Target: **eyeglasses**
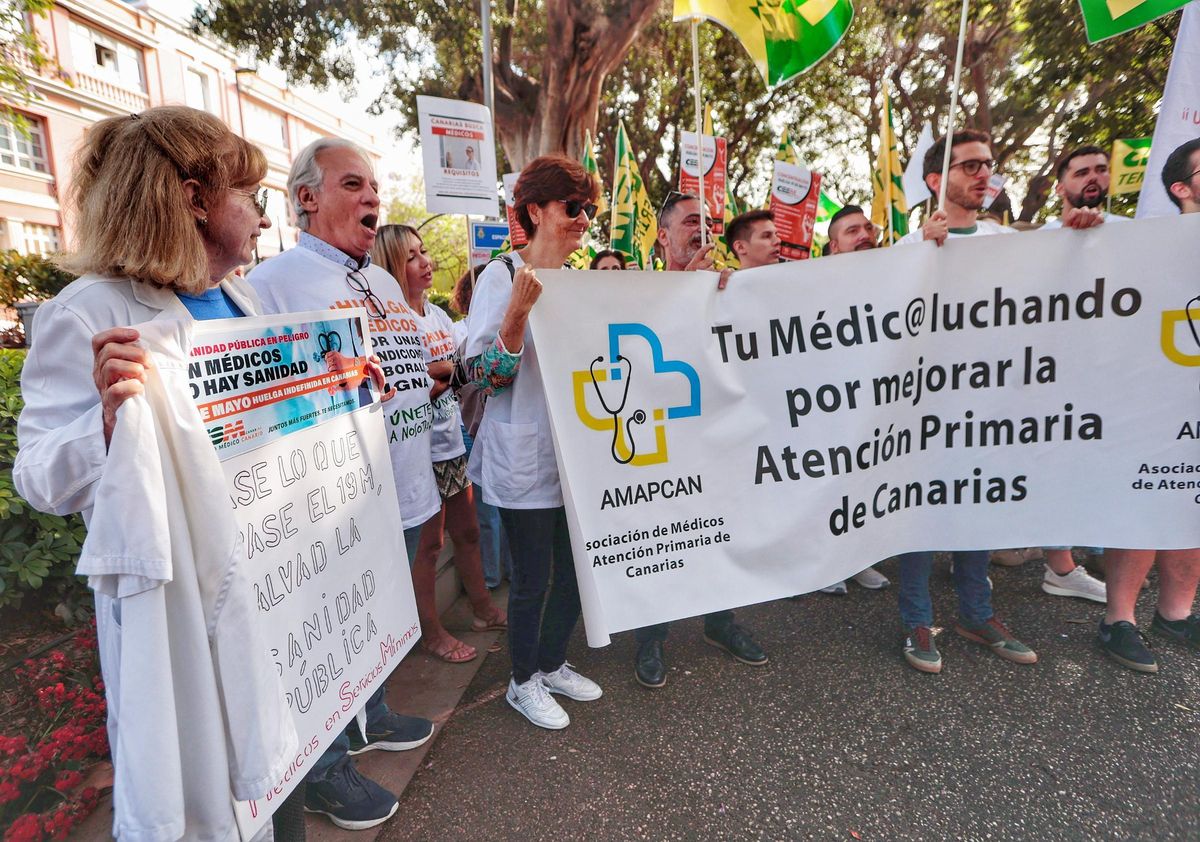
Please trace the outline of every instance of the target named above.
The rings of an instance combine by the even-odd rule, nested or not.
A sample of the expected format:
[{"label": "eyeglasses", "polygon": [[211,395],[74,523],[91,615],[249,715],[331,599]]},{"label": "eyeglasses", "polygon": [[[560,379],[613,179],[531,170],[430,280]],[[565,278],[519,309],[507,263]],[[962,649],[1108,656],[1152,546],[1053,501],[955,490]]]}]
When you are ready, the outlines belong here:
[{"label": "eyeglasses", "polygon": [[229,191],[250,197],[255,208],[260,217],[265,216],[267,212],[268,192],[267,188],[260,188],[254,191],[250,191],[233,188],[229,188]]},{"label": "eyeglasses", "polygon": [[970,159],[950,164],[950,168],[961,167],[966,175],[971,176],[978,174],[981,168],[986,167],[990,173],[994,172],[996,163],[994,159]]},{"label": "eyeglasses", "polygon": [[354,291],[364,296],[368,313],[372,318],[381,319],[387,317],[383,303],[371,289],[365,275],[360,270],[351,270],[346,277],[347,282]]},{"label": "eyeglasses", "polygon": [[582,200],[574,199],[576,200],[557,200],[564,204],[567,216],[573,219],[579,216],[581,212],[585,213],[589,220],[594,219],[598,209],[596,204]]}]

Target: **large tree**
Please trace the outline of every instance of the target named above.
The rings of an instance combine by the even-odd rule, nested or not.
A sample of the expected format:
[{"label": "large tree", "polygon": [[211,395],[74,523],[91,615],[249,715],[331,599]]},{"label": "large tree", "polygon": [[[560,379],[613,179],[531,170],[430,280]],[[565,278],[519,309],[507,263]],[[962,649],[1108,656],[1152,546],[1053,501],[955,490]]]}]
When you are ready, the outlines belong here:
[{"label": "large tree", "polygon": [[0,118],[6,118],[22,125],[22,121],[15,109],[35,99],[37,95],[29,79],[29,75],[41,71],[51,64],[31,24],[33,15],[45,15],[53,4],[53,0],[0,0]]}]

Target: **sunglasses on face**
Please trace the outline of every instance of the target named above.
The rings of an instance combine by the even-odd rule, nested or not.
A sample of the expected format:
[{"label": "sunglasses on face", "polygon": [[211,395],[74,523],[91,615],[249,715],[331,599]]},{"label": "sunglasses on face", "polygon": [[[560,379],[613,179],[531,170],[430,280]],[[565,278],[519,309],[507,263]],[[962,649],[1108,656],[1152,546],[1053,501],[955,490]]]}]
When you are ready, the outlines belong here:
[{"label": "sunglasses on face", "polygon": [[250,191],[233,188],[228,188],[233,192],[250,197],[255,208],[260,217],[266,215],[267,210],[268,192],[267,188],[260,188],[254,191]]},{"label": "sunglasses on face", "polygon": [[557,200],[565,205],[565,210],[568,217],[574,219],[582,212],[586,215],[589,220],[594,219],[598,209],[596,204],[582,200]]},{"label": "sunglasses on face", "polygon": [[951,164],[951,168],[961,167],[966,175],[971,176],[975,176],[984,167],[988,168],[989,173],[994,172],[996,163],[994,159],[970,159]]}]

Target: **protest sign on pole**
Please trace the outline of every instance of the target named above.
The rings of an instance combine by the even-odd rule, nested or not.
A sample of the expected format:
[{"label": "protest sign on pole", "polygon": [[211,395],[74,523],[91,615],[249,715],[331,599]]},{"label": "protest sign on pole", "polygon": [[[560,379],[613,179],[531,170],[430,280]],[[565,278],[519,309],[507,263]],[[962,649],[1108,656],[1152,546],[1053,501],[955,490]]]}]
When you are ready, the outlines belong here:
[{"label": "protest sign on pole", "polygon": [[486,264],[498,250],[500,250],[508,239],[510,230],[508,224],[504,222],[483,222],[473,221],[471,225],[471,243],[470,264],[472,268]]},{"label": "protest sign on pole", "polygon": [[810,256],[816,218],[818,212],[821,176],[802,166],[776,160],[774,166],[769,207],[781,242],[780,257],[785,260],[803,260]]},{"label": "protest sign on pole", "polygon": [[982,209],[987,210],[992,205],[1003,189],[1007,181],[1005,176],[998,174],[992,174],[989,178],[983,203]]},{"label": "protest sign on pole", "polygon": [[589,642],[601,646],[610,633],[811,591],[845,579],[868,564],[906,551],[1052,545],[1178,548],[1200,547],[1200,420],[1195,409],[1200,380],[1200,306],[1193,268],[1200,260],[1200,215],[1077,231],[1047,231],[919,244],[747,270],[742,282],[718,293],[713,278],[546,271],[542,299],[531,315],[562,479]]},{"label": "protest sign on pole", "polygon": [[1137,192],[1141,190],[1148,164],[1151,148],[1151,137],[1114,140],[1110,163],[1110,195],[1118,195]]},{"label": "protest sign on pole", "polygon": [[1135,215],[1137,219],[1178,214],[1178,209],[1172,202],[1162,181],[1163,168],[1170,154],[1181,145],[1200,137],[1200,7],[1191,2],[1183,11],[1153,135],[1150,153]]},{"label": "protest sign on pole", "polygon": [[497,175],[491,113],[481,104],[418,95],[417,100],[427,209],[430,213],[471,214],[494,217],[497,211],[496,190]]},{"label": "protest sign on pole", "polygon": [[503,184],[505,207],[505,215],[509,229],[510,244],[514,249],[522,247],[528,243],[528,237],[521,225],[517,216],[513,197],[516,184],[520,176],[520,171],[512,173],[508,173],[503,176]]},{"label": "protest sign on pole", "polygon": [[703,135],[703,158],[701,159],[695,132],[683,131],[681,135],[681,163],[678,182],[680,192],[699,196],[701,192],[700,183],[703,179],[703,193],[714,235],[719,237],[724,231],[727,170],[727,144],[725,138]]},{"label": "protest sign on pole", "polygon": [[364,311],[358,309],[196,322],[188,369],[193,397],[221,461],[244,546],[264,635],[280,675],[301,743],[287,772],[262,802],[237,802],[238,826],[245,840],[255,834],[382,683],[419,637],[419,625],[400,523],[382,405],[363,368],[370,348]]}]

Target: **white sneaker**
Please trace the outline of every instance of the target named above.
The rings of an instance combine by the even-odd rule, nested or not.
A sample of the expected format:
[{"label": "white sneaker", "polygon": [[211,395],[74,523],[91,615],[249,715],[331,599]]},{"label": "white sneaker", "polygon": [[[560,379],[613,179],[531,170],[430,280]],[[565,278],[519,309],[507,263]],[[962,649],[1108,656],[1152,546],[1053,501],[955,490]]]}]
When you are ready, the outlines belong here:
[{"label": "white sneaker", "polygon": [[598,684],[574,671],[569,663],[564,663],[560,668],[550,673],[540,672],[535,677],[540,679],[550,693],[557,693],[577,701],[590,701],[598,699],[602,696],[603,692]]},{"label": "white sneaker", "polygon": [[873,567],[868,567],[851,577],[857,584],[864,588],[874,590],[878,590],[886,588],[890,585],[890,581],[887,577],[880,573]]},{"label": "white sneaker", "polygon": [[1083,566],[1077,566],[1067,574],[1063,575],[1056,574],[1050,567],[1046,565],[1042,586],[1043,591],[1052,595],[1082,598],[1101,603],[1107,603],[1106,588],[1105,583],[1092,577]]},{"label": "white sneaker", "polygon": [[821,589],[820,592],[826,594],[843,596],[847,594],[847,587],[845,581],[841,581]]},{"label": "white sneaker", "polygon": [[523,715],[532,723],[540,727],[553,730],[565,728],[570,722],[568,714],[550,695],[538,674],[523,683],[518,685],[512,677],[505,698],[511,706]]}]

